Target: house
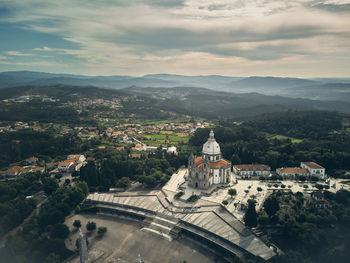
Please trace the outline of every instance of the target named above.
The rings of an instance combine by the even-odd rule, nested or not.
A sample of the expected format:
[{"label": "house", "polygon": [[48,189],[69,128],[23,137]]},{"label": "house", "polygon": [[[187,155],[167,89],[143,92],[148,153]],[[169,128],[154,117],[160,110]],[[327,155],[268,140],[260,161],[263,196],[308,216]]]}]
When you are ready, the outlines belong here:
[{"label": "house", "polygon": [[44,173],[45,169],[45,167],[35,167],[34,169],[33,167],[33,172],[39,172]]},{"label": "house", "polygon": [[84,155],[76,154],[72,154],[67,156],[67,160],[73,159],[77,159],[76,160],[77,163],[81,163],[85,161],[86,159]]},{"label": "house", "polygon": [[271,172],[271,170],[270,166],[262,164],[241,164],[239,165],[233,165],[233,172],[237,175],[247,178],[262,176],[269,176]]},{"label": "house", "polygon": [[22,173],[23,169],[22,167],[18,166],[14,166],[10,167],[7,171],[7,175],[10,176],[16,176]]},{"label": "house", "polygon": [[301,162],[300,167],[302,168],[306,168],[311,176],[315,176],[323,178],[325,177],[325,168],[314,162]]},{"label": "house", "polygon": [[135,148],[134,146],[135,150],[140,151],[141,151],[145,150],[146,146],[141,144],[142,143],[136,143]]},{"label": "house", "polygon": [[323,208],[328,207],[328,203],[325,199],[324,195],[322,191],[313,191],[308,199],[308,204],[315,207],[316,208]]},{"label": "house", "polygon": [[58,167],[58,171],[61,172],[66,172],[64,173],[72,172],[74,171],[76,163],[75,164],[76,159],[69,159],[61,162],[59,162]]},{"label": "house", "polygon": [[146,151],[155,152],[156,151],[158,147],[154,146],[146,146]]},{"label": "house", "polygon": [[26,163],[31,164],[36,164],[38,160],[38,158],[36,157],[30,157],[26,159],[25,158]]},{"label": "house", "polygon": [[177,148],[174,146],[170,146],[168,147],[163,147],[162,150],[167,152],[168,154],[172,154],[177,155]]},{"label": "house", "polygon": [[308,169],[304,168],[294,167],[288,167],[286,168],[278,168],[276,171],[277,174],[287,178],[289,178],[293,179],[297,176],[309,176],[309,172]]}]

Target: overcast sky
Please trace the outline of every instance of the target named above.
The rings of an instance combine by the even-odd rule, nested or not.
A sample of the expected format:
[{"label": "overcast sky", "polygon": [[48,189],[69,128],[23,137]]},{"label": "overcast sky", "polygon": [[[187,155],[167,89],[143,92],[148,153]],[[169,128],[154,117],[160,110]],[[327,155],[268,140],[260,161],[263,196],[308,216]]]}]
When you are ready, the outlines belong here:
[{"label": "overcast sky", "polygon": [[214,74],[236,76],[247,76],[258,75],[302,77],[350,77],[350,0],[333,0],[319,1],[297,0],[263,0],[257,1],[227,0],[53,0],[0,0],[0,71],[24,70],[95,75],[142,75],[152,73],[169,73],[189,75],[201,75]]}]

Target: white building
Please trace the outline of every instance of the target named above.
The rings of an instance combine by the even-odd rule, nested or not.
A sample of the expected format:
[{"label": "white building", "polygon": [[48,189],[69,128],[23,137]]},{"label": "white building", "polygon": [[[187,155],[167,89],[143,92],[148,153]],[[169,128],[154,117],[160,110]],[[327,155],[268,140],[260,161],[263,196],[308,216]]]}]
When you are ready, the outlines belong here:
[{"label": "white building", "polygon": [[262,176],[268,176],[271,174],[271,170],[270,166],[262,164],[241,164],[239,165],[233,165],[233,172],[237,175],[247,178]]},{"label": "white building", "polygon": [[297,176],[309,176],[309,172],[308,169],[304,168],[294,167],[287,167],[285,168],[280,168],[276,169],[276,172],[277,174],[287,178],[293,179]]},{"label": "white building", "polygon": [[325,175],[325,168],[321,166],[314,162],[301,162],[300,167],[302,168],[306,168],[309,172],[311,176],[317,176],[323,178]]},{"label": "white building", "polygon": [[58,171],[61,172],[67,173],[68,172],[73,172],[75,170],[76,162],[75,164],[76,159],[69,159],[61,162],[59,162],[58,167]]},{"label": "white building", "polygon": [[163,147],[162,150],[167,152],[168,154],[172,154],[177,155],[177,148],[175,146],[171,146],[169,147]]},{"label": "white building", "polygon": [[81,163],[85,161],[86,159],[84,155],[76,154],[71,154],[73,155],[68,155],[67,158],[67,160],[75,159],[77,163]]}]

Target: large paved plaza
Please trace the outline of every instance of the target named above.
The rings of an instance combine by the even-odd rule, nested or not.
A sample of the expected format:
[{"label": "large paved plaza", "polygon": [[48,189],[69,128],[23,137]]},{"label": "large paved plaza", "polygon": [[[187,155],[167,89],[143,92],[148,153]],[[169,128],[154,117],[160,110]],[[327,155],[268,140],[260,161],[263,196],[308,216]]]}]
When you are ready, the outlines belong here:
[{"label": "large paved plaza", "polygon": [[[224,262],[213,253],[197,243],[185,238],[180,238],[171,242],[162,239],[157,236],[145,232],[139,231],[142,227],[140,222],[130,220],[118,217],[99,215],[75,215],[66,220],[66,225],[73,229],[72,224],[76,219],[80,220],[83,226],[85,226],[88,221],[92,221],[96,223],[97,227],[104,226],[108,229],[106,234],[101,238],[97,237],[96,232],[89,237],[89,262],[122,263],[138,262],[139,257],[146,263],[157,263],[188,262],[199,263]],[[75,249],[75,241],[78,236],[77,230],[67,241],[67,247],[73,250]],[[68,262],[75,263],[79,263],[79,257],[75,257]]]}]

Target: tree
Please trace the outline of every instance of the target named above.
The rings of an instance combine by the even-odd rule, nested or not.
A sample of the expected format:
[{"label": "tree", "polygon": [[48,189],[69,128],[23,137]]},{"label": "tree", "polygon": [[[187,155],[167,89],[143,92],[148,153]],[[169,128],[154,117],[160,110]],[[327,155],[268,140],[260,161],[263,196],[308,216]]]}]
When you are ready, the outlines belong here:
[{"label": "tree", "polygon": [[73,226],[76,228],[80,228],[81,226],[81,221],[80,220],[76,220],[73,222]]},{"label": "tree", "polygon": [[91,232],[92,231],[96,229],[96,223],[92,221],[88,221],[88,223],[86,225],[86,229]]},{"label": "tree", "polygon": [[54,253],[49,254],[46,258],[46,261],[44,262],[51,263],[59,263],[61,262],[60,257],[60,256]]},{"label": "tree", "polygon": [[232,197],[231,198],[235,195],[237,194],[237,190],[233,188],[231,188],[228,190],[228,194]]},{"label": "tree", "polygon": [[244,221],[246,226],[251,227],[256,227],[257,225],[257,215],[255,207],[256,201],[251,199],[249,199],[248,202],[248,207],[244,216]]},{"label": "tree", "polygon": [[47,195],[49,195],[54,192],[56,191],[59,186],[56,180],[56,179],[49,177],[45,177],[41,179],[44,187],[44,190]]},{"label": "tree", "polygon": [[119,187],[126,188],[130,186],[131,182],[129,178],[127,177],[123,177],[116,182],[116,186]]},{"label": "tree", "polygon": [[65,239],[69,235],[69,231],[68,227],[64,224],[60,223],[55,225],[54,225],[51,231],[51,236],[52,238],[56,238]]},{"label": "tree", "polygon": [[264,203],[264,209],[269,216],[270,217],[272,217],[280,208],[278,200],[276,196],[273,195],[266,199],[266,201]]},{"label": "tree", "polygon": [[228,206],[228,201],[227,200],[223,200],[222,203],[222,204],[226,206],[227,204]]},{"label": "tree", "polygon": [[107,228],[105,227],[98,227],[98,235],[102,236],[107,232]]}]

